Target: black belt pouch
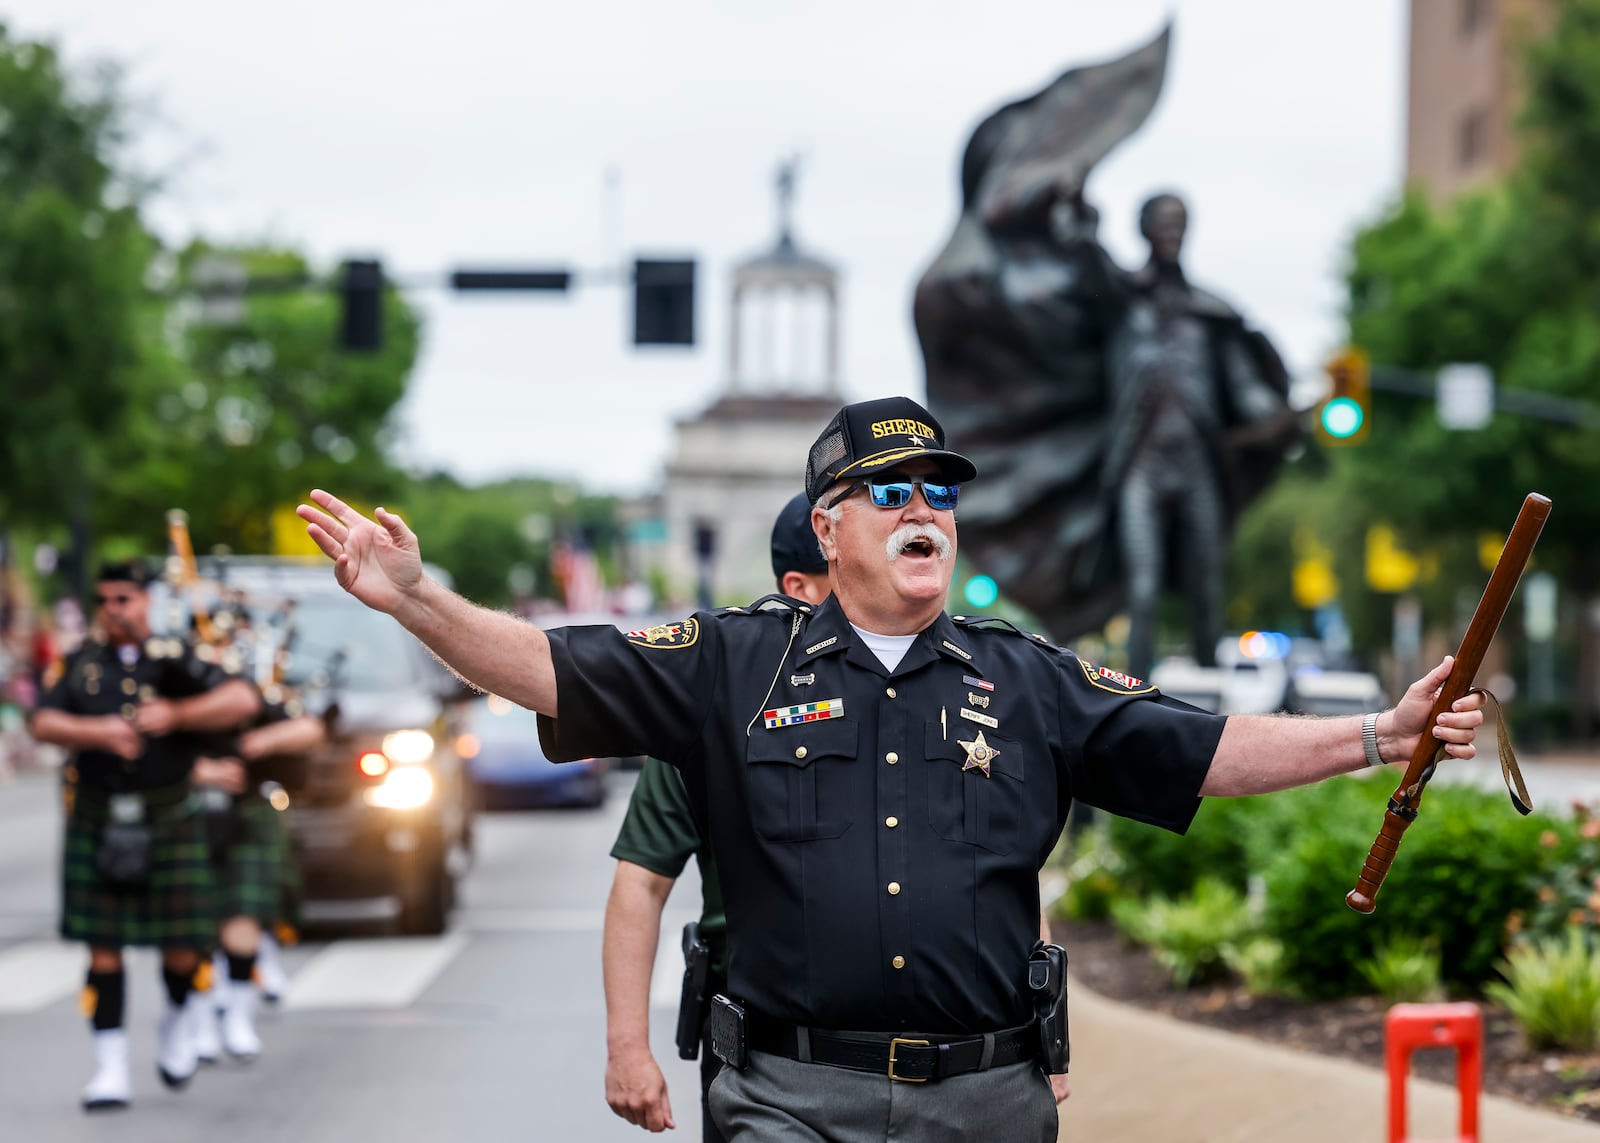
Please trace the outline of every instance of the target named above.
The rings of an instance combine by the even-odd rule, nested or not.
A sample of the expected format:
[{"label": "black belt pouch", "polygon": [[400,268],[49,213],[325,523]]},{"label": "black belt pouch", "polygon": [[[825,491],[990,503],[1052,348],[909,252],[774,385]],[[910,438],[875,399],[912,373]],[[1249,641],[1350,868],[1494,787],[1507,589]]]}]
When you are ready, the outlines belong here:
[{"label": "black belt pouch", "polygon": [[129,823],[108,822],[103,826],[95,858],[95,866],[102,878],[113,885],[124,888],[135,888],[146,884],[151,872],[154,836],[151,826],[145,822]]}]

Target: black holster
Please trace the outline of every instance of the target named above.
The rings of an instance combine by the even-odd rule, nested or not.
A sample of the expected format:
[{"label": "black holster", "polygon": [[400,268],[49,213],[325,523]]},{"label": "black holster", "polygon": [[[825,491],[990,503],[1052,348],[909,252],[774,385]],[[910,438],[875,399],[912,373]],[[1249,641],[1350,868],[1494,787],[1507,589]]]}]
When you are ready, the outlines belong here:
[{"label": "black holster", "polygon": [[1048,1074],[1066,1074],[1070,1060],[1070,1046],[1068,1028],[1066,983],[1067,955],[1061,946],[1040,941],[1036,943],[1028,961],[1028,987],[1033,1000],[1039,1030],[1041,1059]]},{"label": "black holster", "polygon": [[676,1034],[676,1043],[680,1059],[693,1060],[698,1056],[702,1029],[706,1013],[710,960],[709,946],[699,932],[699,923],[693,921],[685,924],[682,935],[682,944],[685,961]]}]

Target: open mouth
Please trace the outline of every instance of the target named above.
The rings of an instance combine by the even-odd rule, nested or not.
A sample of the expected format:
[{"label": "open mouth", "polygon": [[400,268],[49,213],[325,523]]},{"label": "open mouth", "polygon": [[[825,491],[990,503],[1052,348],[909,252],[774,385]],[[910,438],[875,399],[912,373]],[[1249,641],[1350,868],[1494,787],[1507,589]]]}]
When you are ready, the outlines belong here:
[{"label": "open mouth", "polygon": [[936,553],[935,547],[928,539],[918,537],[913,539],[901,546],[900,553],[901,557],[924,558],[932,558]]}]

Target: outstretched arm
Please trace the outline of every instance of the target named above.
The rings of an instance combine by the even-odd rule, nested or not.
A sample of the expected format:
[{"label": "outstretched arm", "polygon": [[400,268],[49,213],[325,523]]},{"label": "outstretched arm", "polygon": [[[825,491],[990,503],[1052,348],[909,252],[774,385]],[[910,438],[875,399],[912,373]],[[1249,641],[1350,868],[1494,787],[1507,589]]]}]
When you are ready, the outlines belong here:
[{"label": "outstretched arm", "polygon": [[548,640],[540,629],[515,617],[475,605],[423,574],[417,538],[398,516],[379,507],[371,520],[323,490],[311,491],[315,506],[303,504],[296,509],[313,541],[334,563],[338,584],[369,607],[390,614],[460,676],[478,687],[553,718],[557,715],[555,675]]},{"label": "outstretched arm", "polygon": [[[1234,715],[1228,718],[1200,794],[1207,796],[1243,796],[1292,788],[1363,768],[1366,764],[1361,738],[1362,716],[1327,718]],[[1474,757],[1476,729],[1482,722],[1483,695],[1469,693],[1440,715],[1436,726],[1427,726],[1433,705],[1450,672],[1454,659],[1448,656],[1430,674],[1412,684],[1396,708],[1380,715],[1377,723],[1379,754],[1386,763],[1408,762],[1425,731],[1444,744],[1449,756],[1464,759]]]},{"label": "outstretched arm", "polygon": [[653,1132],[674,1127],[666,1081],[649,1047],[649,997],[662,913],[675,880],[619,859],[606,911],[602,949],[603,975],[607,1022],[606,1100],[614,1112],[626,1120]]}]

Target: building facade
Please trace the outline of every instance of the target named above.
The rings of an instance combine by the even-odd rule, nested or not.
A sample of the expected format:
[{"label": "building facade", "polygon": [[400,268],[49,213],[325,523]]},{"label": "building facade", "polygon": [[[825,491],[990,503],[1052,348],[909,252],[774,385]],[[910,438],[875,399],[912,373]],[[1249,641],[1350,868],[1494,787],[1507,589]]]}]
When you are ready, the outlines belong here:
[{"label": "building facade", "polygon": [[1550,27],[1551,0],[1411,0],[1407,104],[1406,180],[1425,189],[1437,201],[1447,200],[1464,189],[1500,178],[1516,166],[1518,155],[1514,127],[1522,92],[1520,61],[1526,39],[1543,34]]},{"label": "building facade", "polygon": [[803,487],[805,458],[811,443],[843,401],[839,381],[839,271],[830,263],[801,249],[794,239],[790,217],[795,171],[788,163],[779,172],[779,234],[775,246],[739,264],[733,272],[726,381],[717,397],[702,411],[677,423],[666,469],[663,497],[665,578],[679,600],[703,605],[746,602],[775,590],[770,555],[771,528],[779,509]]}]

